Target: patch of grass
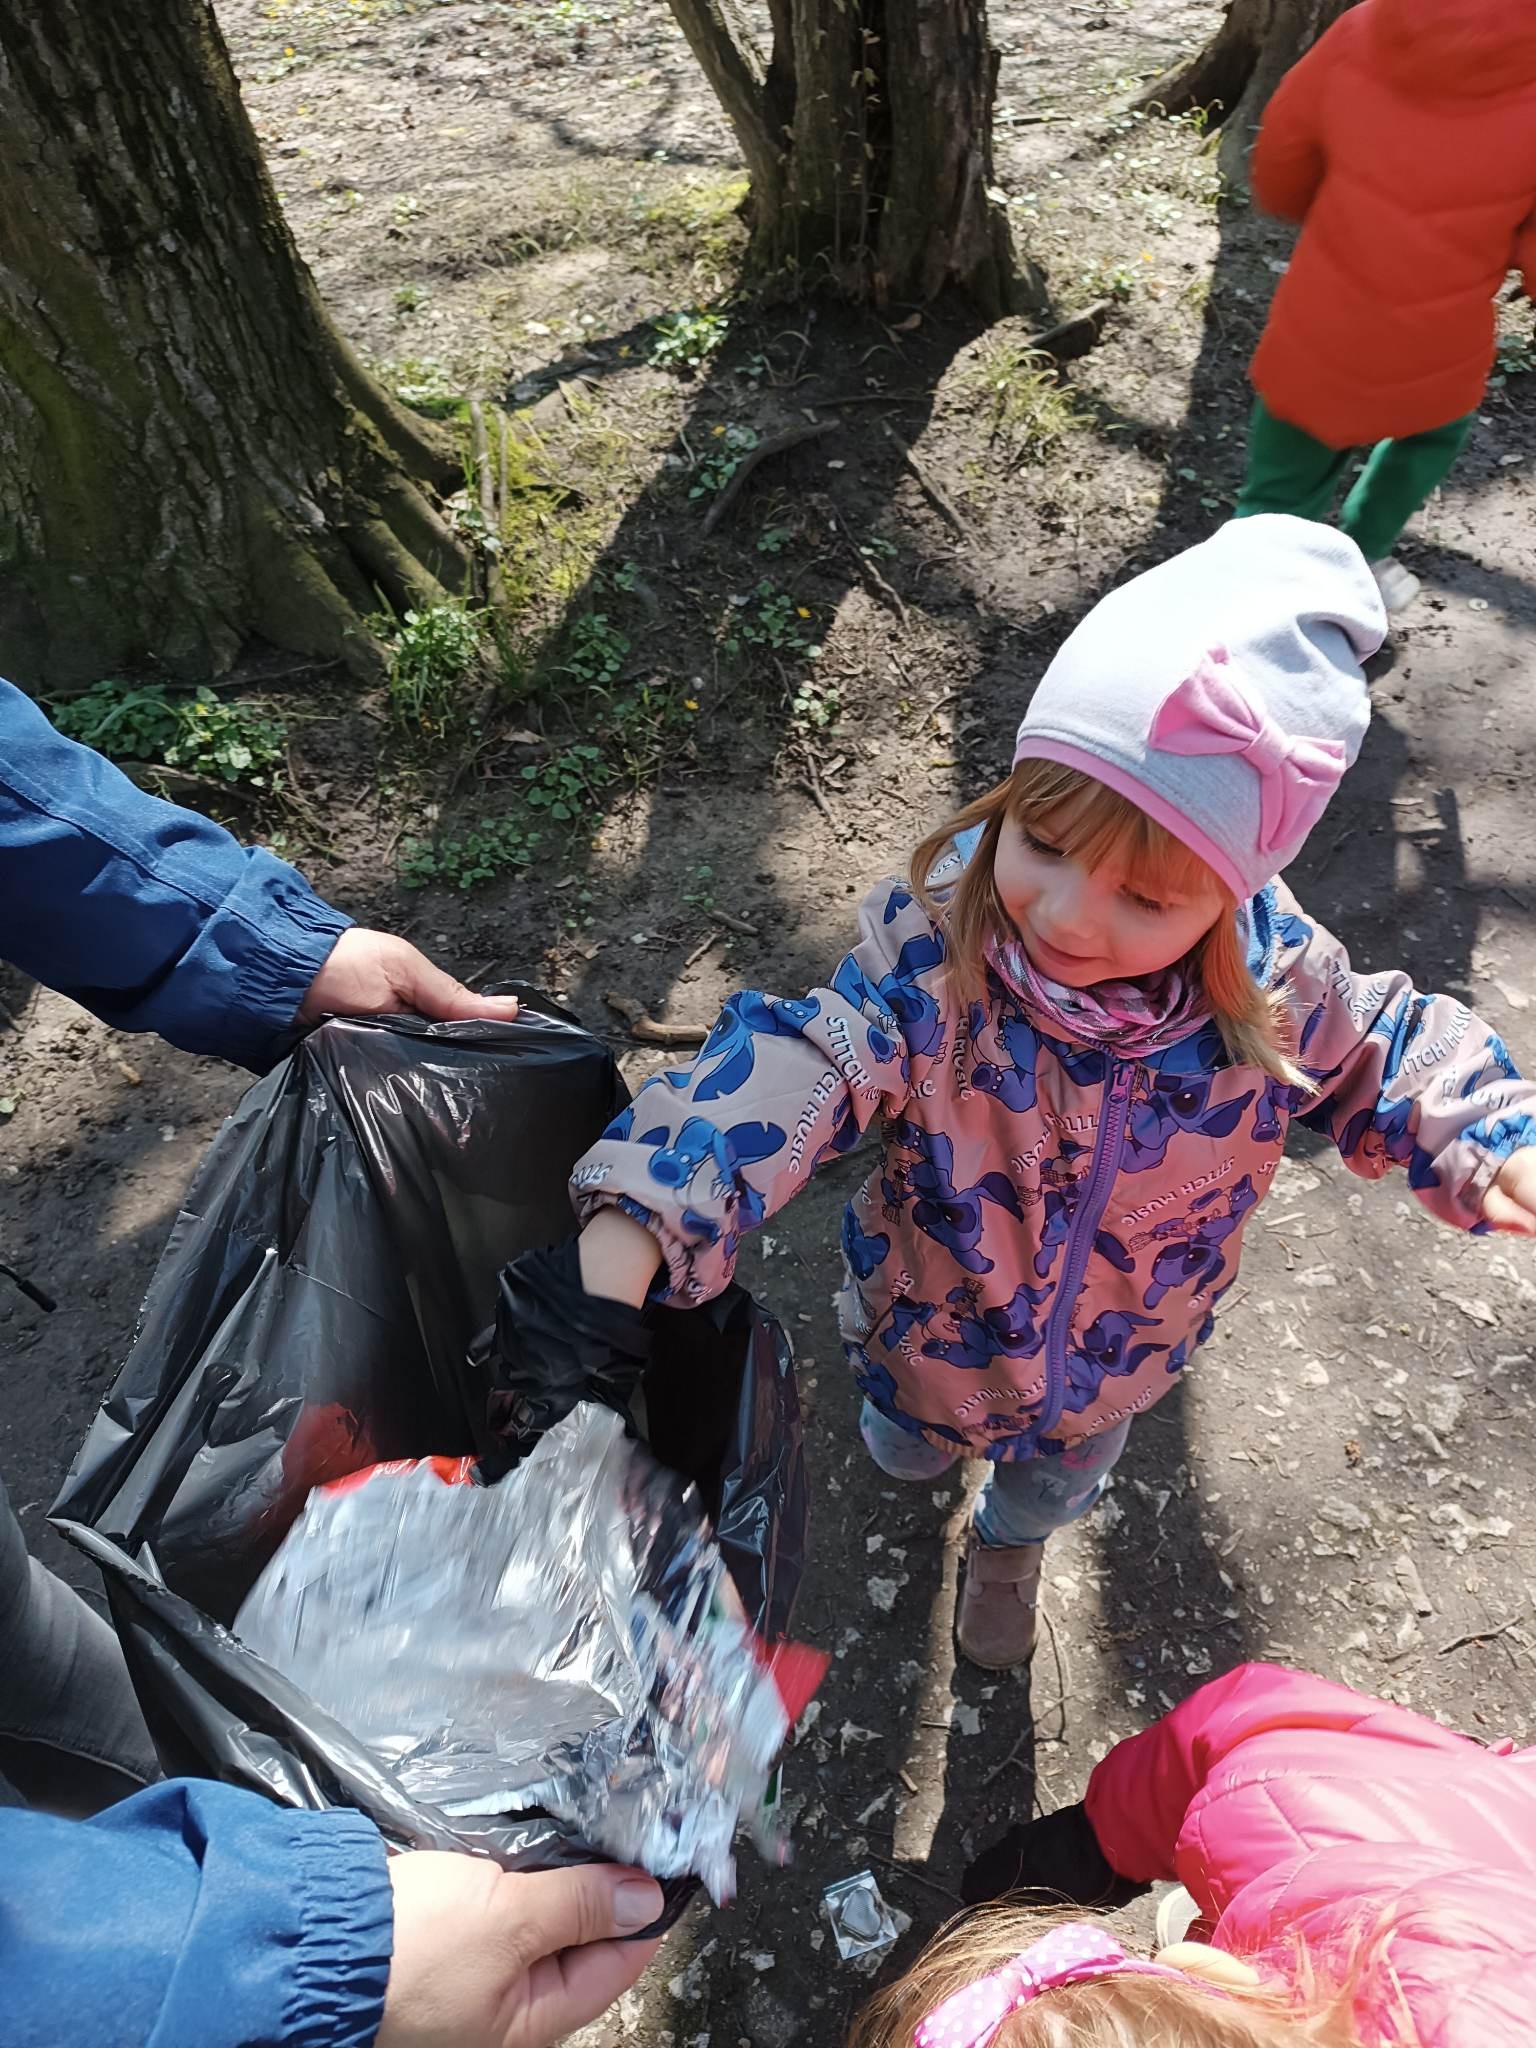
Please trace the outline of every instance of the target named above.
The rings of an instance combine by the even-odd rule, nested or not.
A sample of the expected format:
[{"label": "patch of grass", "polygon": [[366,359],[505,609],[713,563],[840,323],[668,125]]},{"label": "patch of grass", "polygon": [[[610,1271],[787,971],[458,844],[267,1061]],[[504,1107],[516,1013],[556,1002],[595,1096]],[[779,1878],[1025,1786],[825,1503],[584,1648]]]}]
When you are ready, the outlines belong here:
[{"label": "patch of grass", "polygon": [[654,367],[696,370],[722,346],[729,332],[730,323],[728,315],[706,309],[665,312],[653,321],[654,338],[650,349],[650,360]]},{"label": "patch of grass", "polygon": [[694,499],[716,494],[725,489],[749,452],[758,445],[758,436],[753,428],[744,425],[730,424],[712,429],[716,442],[696,464],[688,495]]},{"label": "patch of grass", "polygon": [[716,880],[714,867],[708,863],[700,863],[695,867],[692,887],[682,892],[681,900],[689,906],[707,913],[716,907]]},{"label": "patch of grass", "polygon": [[[635,437],[611,424],[597,401],[578,402],[572,418],[537,436],[514,435],[509,444],[511,464],[507,502],[502,507],[502,585],[506,604],[528,630],[559,631],[559,608],[587,589],[633,491],[636,455]],[[568,495],[560,488],[564,478],[571,478],[574,488]]]},{"label": "patch of grass", "polygon": [[1491,388],[1503,388],[1512,377],[1527,375],[1536,370],[1536,333],[1522,336],[1506,337],[1500,342],[1496,356],[1493,373],[1489,380]]},{"label": "patch of grass", "polygon": [[398,873],[402,887],[415,889],[434,884],[466,890],[531,865],[540,842],[540,835],[518,819],[483,819],[460,836],[431,841],[409,837],[402,844]]},{"label": "patch of grass", "polygon": [[463,380],[456,378],[448,366],[437,357],[376,358],[371,364],[374,374],[407,405],[428,417],[439,419],[468,418]]},{"label": "patch of grass", "polygon": [[649,677],[605,698],[602,720],[611,747],[625,777],[636,786],[666,761],[691,747],[693,723],[699,711],[699,701],[689,694],[690,684]]},{"label": "patch of grass", "polygon": [[1136,287],[1136,274],[1132,266],[1124,263],[1110,264],[1099,263],[1091,266],[1083,272],[1080,281],[1083,290],[1090,299],[1105,298],[1117,303],[1125,303],[1133,297]]},{"label": "patch of grass", "polygon": [[558,824],[572,824],[599,807],[604,796],[618,778],[618,772],[601,747],[591,742],[579,742],[569,745],[543,763],[523,767],[524,797],[531,808],[544,811]]},{"label": "patch of grass", "polygon": [[814,658],[822,652],[814,637],[813,615],[808,607],[796,603],[792,596],[765,578],[746,596],[731,600],[735,613],[723,641],[724,650],[733,656],[749,646]]},{"label": "patch of grass", "polygon": [[990,440],[1006,445],[1015,461],[1040,460],[1086,422],[1071,388],[1063,383],[1052,359],[1018,342],[999,338],[985,345],[975,362],[957,380],[962,393],[976,402],[987,421]]},{"label": "patch of grass", "polygon": [[577,618],[570,629],[567,656],[560,671],[589,686],[609,685],[619,677],[631,647],[629,639],[614,626],[606,613],[592,611]]},{"label": "patch of grass", "polygon": [[483,617],[462,604],[447,603],[408,610],[399,620],[375,620],[375,628],[391,651],[386,693],[395,723],[410,735],[440,741],[462,723],[465,711],[464,682],[481,653]]},{"label": "patch of grass", "polygon": [[80,696],[54,702],[48,709],[58,730],[114,760],[140,762],[172,768],[233,787],[272,792],[281,789],[285,749],[284,722],[237,701],[226,700],[204,685],[186,693],[157,684],[139,685],[104,679]]},{"label": "patch of grass", "polygon": [[790,720],[793,730],[802,737],[812,737],[829,731],[836,723],[841,711],[840,695],[835,685],[812,672],[797,687],[790,703]]},{"label": "patch of grass", "polygon": [[637,191],[632,209],[641,245],[648,256],[664,265],[687,270],[692,277],[717,282],[730,270],[745,239],[740,214],[749,187],[744,177],[692,176],[680,181],[675,171],[656,176],[649,190]]}]

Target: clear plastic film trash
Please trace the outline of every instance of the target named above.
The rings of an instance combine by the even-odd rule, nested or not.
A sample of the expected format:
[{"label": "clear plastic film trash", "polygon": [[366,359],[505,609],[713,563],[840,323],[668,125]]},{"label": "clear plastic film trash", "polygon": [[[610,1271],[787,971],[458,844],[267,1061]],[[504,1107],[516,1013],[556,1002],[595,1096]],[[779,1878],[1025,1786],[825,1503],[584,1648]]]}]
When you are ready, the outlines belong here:
[{"label": "clear plastic film trash", "polygon": [[[492,1308],[503,1263],[570,1234],[569,1170],[628,1099],[609,1050],[535,993],[522,989],[518,1020],[430,1025],[412,1018],[330,1020],[245,1095],[201,1161],[149,1286],[133,1346],[53,1509],[54,1524],[101,1567],[115,1625],[165,1772],[220,1777],[292,1806],[359,1808],[399,1847],[477,1848],[511,1869],[545,1869],[596,1855],[571,1823],[542,1809],[485,1826],[412,1794],[346,1724],[234,1638],[228,1626],[316,1487],[386,1460],[483,1455],[491,1446],[488,1379],[468,1355]],[[784,1330],[739,1288],[695,1309],[655,1311],[653,1352],[635,1408],[657,1462],[694,1484],[752,1629],[771,1644],[786,1636],[805,1561],[808,1498],[793,1358]],[[695,1880],[666,1880],[669,1920],[683,1907]]]},{"label": "clear plastic film trash", "polygon": [[[239,1613],[235,1634],[385,1761],[405,1789],[455,1818],[543,1811],[564,1820],[593,1848],[664,1878],[697,1875],[719,1904],[734,1894],[733,1838],[743,1823],[769,1859],[783,1861],[786,1847],[768,1820],[769,1771],[805,1698],[802,1686],[787,1705],[772,1674],[773,1654],[758,1647],[694,1496],[626,1434],[614,1412],[584,1402],[497,1486],[469,1484],[468,1461],[392,1464],[316,1492]],[[791,1684],[815,1654],[785,1646]]]}]

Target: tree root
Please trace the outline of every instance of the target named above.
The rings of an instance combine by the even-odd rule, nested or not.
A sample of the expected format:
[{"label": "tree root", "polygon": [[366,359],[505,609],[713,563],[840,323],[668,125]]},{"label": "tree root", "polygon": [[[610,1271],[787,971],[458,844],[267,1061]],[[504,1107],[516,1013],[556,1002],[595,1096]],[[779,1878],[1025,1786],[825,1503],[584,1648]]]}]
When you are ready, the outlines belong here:
[{"label": "tree root", "polygon": [[766,460],[810,440],[820,438],[837,430],[841,422],[798,422],[761,443],[745,456],[705,517],[702,528],[706,535],[713,533],[731,511],[756,468]]}]

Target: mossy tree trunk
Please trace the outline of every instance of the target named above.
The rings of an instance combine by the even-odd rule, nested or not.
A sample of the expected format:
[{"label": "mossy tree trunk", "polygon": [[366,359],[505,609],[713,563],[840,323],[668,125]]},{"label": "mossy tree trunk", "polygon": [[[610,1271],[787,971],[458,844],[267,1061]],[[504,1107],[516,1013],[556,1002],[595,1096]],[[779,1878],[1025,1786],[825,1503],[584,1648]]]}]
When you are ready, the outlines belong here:
[{"label": "mossy tree trunk", "polygon": [[1231,176],[1238,177],[1264,108],[1283,75],[1356,0],[1229,0],[1221,27],[1204,47],[1160,77],[1142,93],[1138,104],[1174,115],[1204,108],[1222,129],[1222,166]]},{"label": "mossy tree trunk", "polygon": [[331,326],[282,216],[208,0],[110,6],[105,0],[50,0],[0,9],[0,670],[35,688],[67,686],[128,666],[155,666],[180,677],[222,672],[249,636],[374,673],[380,651],[363,623],[384,597],[397,606],[463,588],[470,562],[430,495],[462,477],[450,439],[402,407],[368,376]]},{"label": "mossy tree trunk", "polygon": [[882,306],[921,304],[948,286],[960,287],[989,315],[1008,310],[1018,283],[1007,216],[993,196],[992,119],[998,60],[988,40],[984,0],[770,0],[772,51],[766,61],[734,0],[669,0],[674,14],[732,123],[751,176],[752,266],[760,275],[786,271]]}]

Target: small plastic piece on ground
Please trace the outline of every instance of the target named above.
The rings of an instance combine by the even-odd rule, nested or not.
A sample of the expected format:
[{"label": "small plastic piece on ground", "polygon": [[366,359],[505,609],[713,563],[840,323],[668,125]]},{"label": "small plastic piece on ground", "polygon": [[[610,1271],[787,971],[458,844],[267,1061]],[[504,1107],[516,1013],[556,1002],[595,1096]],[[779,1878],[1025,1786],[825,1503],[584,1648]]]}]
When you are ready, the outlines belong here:
[{"label": "small plastic piece on ground", "polygon": [[867,1869],[827,1887],[822,1896],[822,1908],[830,1926],[842,1961],[853,1961],[882,1956],[897,1940],[900,1930],[895,1916],[883,1897],[872,1873]]}]

